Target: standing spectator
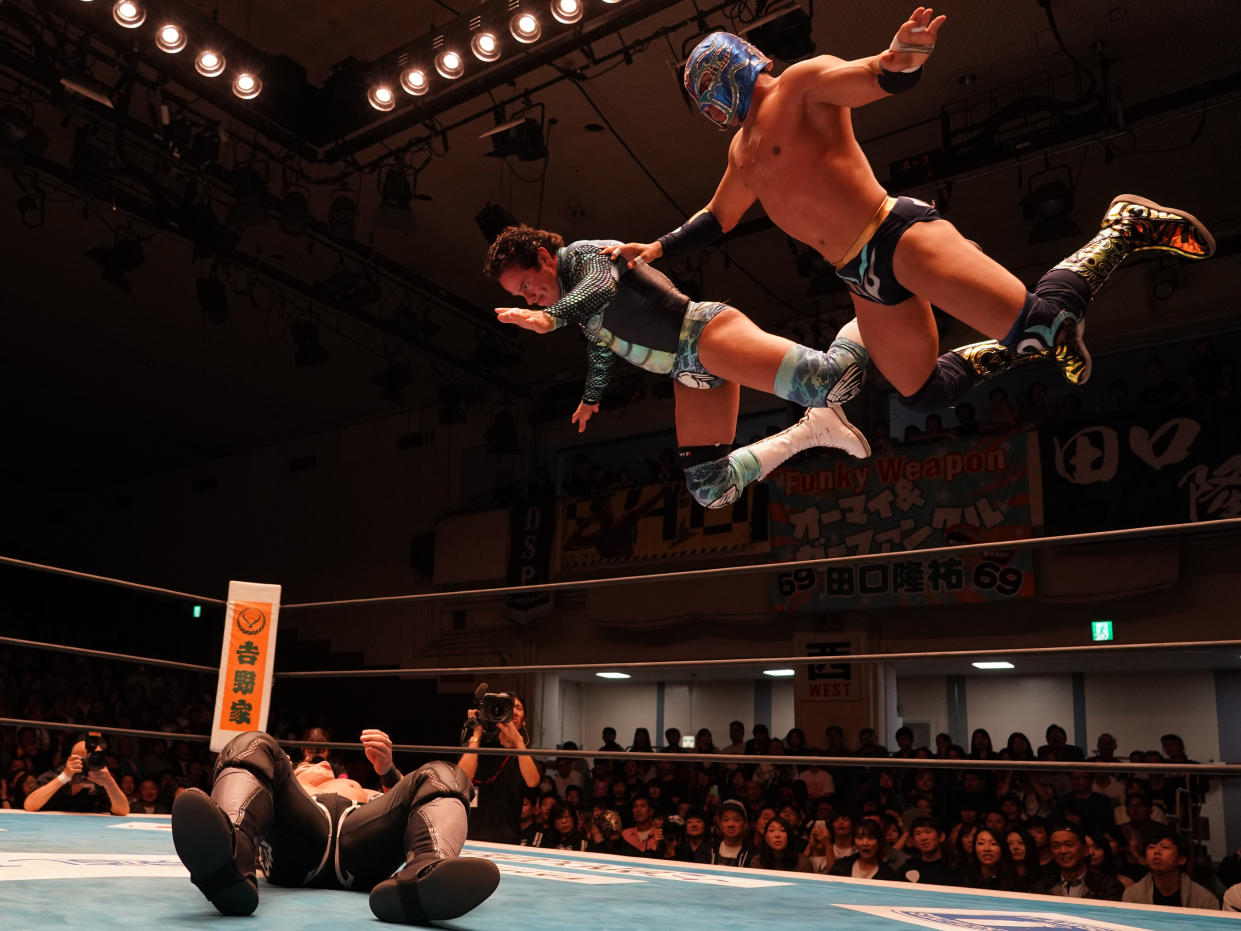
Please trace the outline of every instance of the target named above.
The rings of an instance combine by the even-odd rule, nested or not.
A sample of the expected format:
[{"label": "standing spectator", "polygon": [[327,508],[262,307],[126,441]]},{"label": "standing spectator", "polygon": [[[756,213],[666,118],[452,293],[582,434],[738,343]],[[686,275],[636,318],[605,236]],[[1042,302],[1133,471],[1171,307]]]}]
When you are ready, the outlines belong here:
[{"label": "standing spectator", "polygon": [[1055,873],[1034,884],[1031,891],[1039,894],[1119,901],[1125,890],[1114,876],[1105,876],[1089,868],[1086,845],[1079,828],[1072,825],[1057,825],[1050,835],[1050,846],[1058,869]]},{"label": "standing spectator", "polygon": [[1040,747],[1038,751],[1038,759],[1048,759],[1048,751],[1052,751],[1055,756],[1049,757],[1060,761],[1071,762],[1084,761],[1085,757],[1084,751],[1079,747],[1067,744],[1067,734],[1064,728],[1057,724],[1052,723],[1046,730],[1046,744]]},{"label": "standing spectator", "polygon": [[913,758],[915,754],[913,746],[914,735],[912,729],[906,726],[901,726],[895,733],[894,737],[898,748],[892,755],[897,758]]},{"label": "standing spectator", "polygon": [[745,753],[744,724],[738,720],[733,720],[729,726],[729,735],[730,743],[722,749],[721,753],[728,754],[739,755]]},{"label": "standing spectator", "polygon": [[1220,909],[1220,904],[1214,893],[1190,879],[1182,870],[1187,856],[1185,840],[1175,828],[1170,826],[1161,830],[1146,846],[1146,859],[1149,873],[1123,893],[1123,902],[1208,909]]},{"label": "standing spectator", "polygon": [[648,729],[644,727],[636,727],[634,733],[632,743],[628,750],[632,752],[643,752],[648,753],[653,751],[653,749]]},{"label": "standing spectator", "polygon": [[[479,755],[470,751],[483,745],[524,749],[526,744],[524,701],[515,696],[513,715],[510,720],[490,730],[477,723],[457,764],[476,787],[475,803],[469,809],[469,839],[513,844],[517,843],[523,796],[540,784],[541,776],[532,758],[528,756]],[[476,714],[472,708],[469,713],[472,717]]]},{"label": "standing spectator", "polygon": [[1096,742],[1097,746],[1095,754],[1090,759],[1091,762],[1106,762],[1111,763],[1122,762],[1115,757],[1115,751],[1117,747],[1117,742],[1115,738],[1112,734],[1105,732],[1100,734]]}]

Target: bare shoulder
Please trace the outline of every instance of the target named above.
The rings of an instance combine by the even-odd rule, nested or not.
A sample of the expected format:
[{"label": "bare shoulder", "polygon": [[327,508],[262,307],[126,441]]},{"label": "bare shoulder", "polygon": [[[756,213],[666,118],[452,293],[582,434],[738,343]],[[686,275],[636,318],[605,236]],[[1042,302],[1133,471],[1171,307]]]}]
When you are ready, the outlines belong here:
[{"label": "bare shoulder", "polygon": [[799,84],[812,82],[837,69],[847,63],[835,55],[825,54],[816,57],[792,64],[781,73],[779,79],[782,83]]}]

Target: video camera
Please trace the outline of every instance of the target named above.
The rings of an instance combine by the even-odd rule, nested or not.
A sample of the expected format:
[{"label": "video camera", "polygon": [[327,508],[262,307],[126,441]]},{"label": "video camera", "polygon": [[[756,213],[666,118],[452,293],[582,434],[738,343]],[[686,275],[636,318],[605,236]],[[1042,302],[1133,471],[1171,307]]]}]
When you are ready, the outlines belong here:
[{"label": "video camera", "polygon": [[475,724],[481,724],[483,729],[483,739],[493,742],[497,739],[499,725],[510,722],[514,717],[515,697],[511,692],[488,692],[488,683],[482,682],[476,689],[474,695],[474,706],[477,712],[476,717],[469,719],[463,728],[461,743],[465,744],[472,733]]},{"label": "video camera", "polygon": [[107,764],[107,753],[101,749],[102,737],[101,732],[88,732],[83,740],[87,752],[83,767],[87,772],[105,769]]}]

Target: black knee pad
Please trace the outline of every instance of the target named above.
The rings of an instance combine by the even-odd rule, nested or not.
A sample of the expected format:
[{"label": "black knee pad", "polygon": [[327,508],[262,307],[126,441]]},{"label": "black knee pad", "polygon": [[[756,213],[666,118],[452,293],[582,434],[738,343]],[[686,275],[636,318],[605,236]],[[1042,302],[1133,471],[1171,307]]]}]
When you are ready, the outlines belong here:
[{"label": "black knee pad", "polygon": [[444,761],[435,761],[402,778],[412,782],[413,788],[412,804],[416,806],[436,798],[445,797],[457,798],[468,807],[473,794],[473,785],[470,779],[458,765]]},{"label": "black knee pad", "polygon": [[275,781],[277,770],[282,764],[291,767],[291,761],[276,739],[265,732],[254,731],[239,735],[231,740],[221,751],[216,763],[215,772],[217,776],[226,767],[236,767],[246,769],[270,785]]}]

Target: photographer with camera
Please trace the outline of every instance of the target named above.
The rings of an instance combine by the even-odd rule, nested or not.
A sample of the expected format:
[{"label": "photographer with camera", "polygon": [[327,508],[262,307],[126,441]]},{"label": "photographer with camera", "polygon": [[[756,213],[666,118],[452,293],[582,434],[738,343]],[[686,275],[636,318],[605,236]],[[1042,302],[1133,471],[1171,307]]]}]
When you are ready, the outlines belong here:
[{"label": "photographer with camera", "polygon": [[109,813],[120,816],[129,815],[130,809],[129,802],[107,767],[106,745],[100,734],[92,732],[74,743],[62,770],[51,769],[38,778],[39,786],[24,799],[23,807],[28,811],[51,811],[81,813]]},{"label": "photographer with camera", "polygon": [[476,788],[475,801],[469,811],[468,839],[513,844],[519,843],[522,800],[526,793],[540,784],[541,774],[532,757],[525,755],[484,755],[468,752],[468,748],[491,747],[526,748],[525,711],[521,697],[507,692],[489,693],[485,682],[475,692],[475,708],[470,709],[462,734],[467,750],[457,763]]}]

